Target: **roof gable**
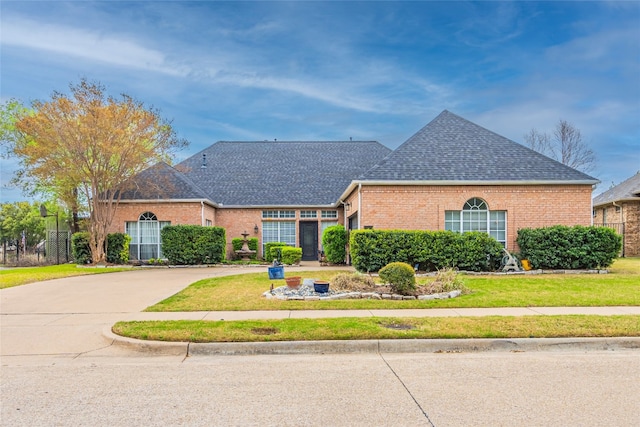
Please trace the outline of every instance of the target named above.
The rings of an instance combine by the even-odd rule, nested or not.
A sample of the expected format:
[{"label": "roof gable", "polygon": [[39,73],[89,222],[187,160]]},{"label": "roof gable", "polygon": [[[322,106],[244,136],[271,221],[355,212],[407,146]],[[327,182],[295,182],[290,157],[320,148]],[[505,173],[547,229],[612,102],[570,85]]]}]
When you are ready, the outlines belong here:
[{"label": "roof gable", "polygon": [[578,182],[594,184],[599,182],[594,178],[560,163],[445,110],[375,166],[359,178],[364,181],[424,181],[463,182]]},{"label": "roof gable", "polygon": [[594,198],[593,202],[594,206],[602,205],[618,201],[627,200],[640,200],[640,171],[620,184],[613,187]]}]

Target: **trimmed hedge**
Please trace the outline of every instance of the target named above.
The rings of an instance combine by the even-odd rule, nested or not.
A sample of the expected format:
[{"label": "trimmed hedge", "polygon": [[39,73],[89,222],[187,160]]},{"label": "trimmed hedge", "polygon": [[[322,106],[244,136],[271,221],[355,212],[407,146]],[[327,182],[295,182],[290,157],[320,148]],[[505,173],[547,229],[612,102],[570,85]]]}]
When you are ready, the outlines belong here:
[{"label": "trimmed hedge", "polygon": [[270,242],[265,244],[265,250],[264,257],[265,261],[270,262],[272,262],[277,256],[277,252],[276,248],[281,248],[287,246],[287,244],[283,242]]},{"label": "trimmed hedge", "polygon": [[212,264],[221,262],[225,258],[226,238],[226,233],[224,228],[218,227],[208,227],[192,225],[177,225],[173,226],[166,226],[161,231],[162,250],[163,254],[168,260],[170,264],[179,265],[189,265]]},{"label": "trimmed hedge", "polygon": [[346,257],[346,253],[347,235],[345,227],[342,225],[334,225],[326,228],[322,236],[322,243],[326,258],[327,261],[334,264],[341,264],[345,263]]},{"label": "trimmed hedge", "polygon": [[545,228],[531,229],[522,229],[518,231],[517,242],[520,249],[520,258],[529,260],[533,268],[540,269],[591,269],[609,267],[618,256],[622,246],[622,238],[613,229],[593,226],[588,227],[582,226],[554,226]]},{"label": "trimmed hedge", "polygon": [[71,240],[72,256],[76,264],[88,264],[92,261],[90,248],[89,245],[89,236],[90,236],[88,232],[79,232],[72,235]]},{"label": "trimmed hedge", "polygon": [[[253,237],[248,239],[248,246],[250,250],[253,250],[257,252],[249,257],[251,258],[249,259],[256,259],[257,257],[258,243],[258,238]],[[234,253],[242,249],[243,242],[243,238],[233,238],[232,241],[232,245]]]},{"label": "trimmed hedge", "polygon": [[282,247],[282,257],[281,261],[283,264],[292,265],[297,264],[301,261],[302,255],[302,248],[298,248],[289,246],[284,246],[286,247]]},{"label": "trimmed hedge", "polygon": [[350,233],[350,247],[352,264],[359,272],[369,272],[378,271],[383,267],[393,262],[403,262],[413,266],[419,263],[419,269],[425,271],[432,271],[448,267],[469,271],[493,271],[498,269],[503,255],[503,249],[502,245],[486,233],[478,232],[470,232],[461,234],[450,231],[416,231],[394,230],[355,230]]},{"label": "trimmed hedge", "polygon": [[106,258],[107,262],[117,264],[124,264],[128,263],[130,255],[129,252],[129,245],[132,237],[124,233],[112,233],[107,235],[107,239]]}]

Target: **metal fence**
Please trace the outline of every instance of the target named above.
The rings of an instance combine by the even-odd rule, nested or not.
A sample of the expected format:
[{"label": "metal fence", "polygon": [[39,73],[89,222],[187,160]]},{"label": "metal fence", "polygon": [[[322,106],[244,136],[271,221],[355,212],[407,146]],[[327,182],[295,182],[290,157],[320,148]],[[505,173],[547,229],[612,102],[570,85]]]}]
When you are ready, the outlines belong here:
[{"label": "metal fence", "polygon": [[68,231],[64,231],[48,230],[46,245],[46,258],[48,262],[57,264],[69,262],[70,258],[70,241],[71,233]]}]

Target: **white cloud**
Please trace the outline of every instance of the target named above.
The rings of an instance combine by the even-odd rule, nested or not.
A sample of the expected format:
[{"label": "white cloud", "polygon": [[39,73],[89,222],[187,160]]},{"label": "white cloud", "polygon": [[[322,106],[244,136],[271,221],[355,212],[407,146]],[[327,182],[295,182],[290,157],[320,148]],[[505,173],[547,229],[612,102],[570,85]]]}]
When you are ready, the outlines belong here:
[{"label": "white cloud", "polygon": [[19,18],[3,19],[2,38],[1,42],[3,46],[11,46],[37,50],[76,57],[82,59],[101,62],[116,66],[153,71],[176,76],[186,75],[189,71],[184,67],[177,67],[167,63],[165,56],[162,52],[144,47],[124,37],[105,35],[97,31],[53,25]]}]

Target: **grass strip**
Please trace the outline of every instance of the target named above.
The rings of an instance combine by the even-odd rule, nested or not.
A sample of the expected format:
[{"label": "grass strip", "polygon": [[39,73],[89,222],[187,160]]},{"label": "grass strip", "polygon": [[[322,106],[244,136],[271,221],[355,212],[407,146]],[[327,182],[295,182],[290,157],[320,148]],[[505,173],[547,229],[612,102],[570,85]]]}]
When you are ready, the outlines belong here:
[{"label": "grass strip", "polygon": [[37,267],[22,267],[0,270],[0,289],[8,288],[35,282],[81,275],[101,274],[129,270],[131,269],[127,267],[92,268],[84,267],[79,267],[74,264],[62,264],[56,265]]},{"label": "grass strip", "polygon": [[114,325],[113,332],[126,337],[148,340],[183,342],[258,342],[336,340],[471,338],[547,338],[570,337],[621,337],[640,336],[640,316],[634,315],[608,316],[586,315],[564,315],[560,316],[508,316],[433,318],[408,318],[404,317],[297,319],[230,321],[141,321],[119,322]]}]

